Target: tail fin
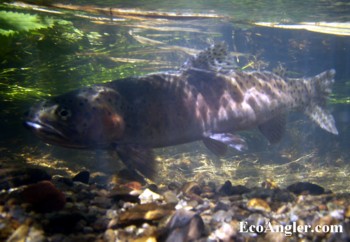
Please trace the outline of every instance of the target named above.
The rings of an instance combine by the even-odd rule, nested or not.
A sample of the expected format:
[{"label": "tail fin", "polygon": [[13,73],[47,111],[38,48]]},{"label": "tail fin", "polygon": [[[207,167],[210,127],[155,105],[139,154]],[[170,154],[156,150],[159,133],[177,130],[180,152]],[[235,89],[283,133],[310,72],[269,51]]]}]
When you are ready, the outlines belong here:
[{"label": "tail fin", "polygon": [[311,91],[312,99],[310,103],[306,108],[304,112],[307,115],[323,129],[333,134],[337,135],[338,131],[335,125],[335,120],[331,114],[326,108],[327,99],[329,95],[332,91],[331,88],[334,81],[335,70],[333,69],[321,73],[310,80],[311,84]]}]

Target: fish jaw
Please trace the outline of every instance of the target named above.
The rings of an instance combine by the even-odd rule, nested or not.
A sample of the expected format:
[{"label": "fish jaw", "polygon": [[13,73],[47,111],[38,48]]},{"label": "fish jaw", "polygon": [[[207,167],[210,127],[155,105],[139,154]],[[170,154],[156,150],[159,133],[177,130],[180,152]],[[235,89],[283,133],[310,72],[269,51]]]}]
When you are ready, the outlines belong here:
[{"label": "fish jaw", "polygon": [[[33,121],[24,121],[24,126],[29,129],[37,135],[40,139],[45,140],[45,142],[56,145],[64,146],[64,144],[67,144],[68,138],[62,132],[47,124],[43,124],[39,122]],[[82,146],[76,146],[74,147],[81,148],[85,148]],[[69,145],[70,148],[73,145]]]},{"label": "fish jaw", "polygon": [[[52,116],[49,111],[44,109],[43,106],[44,103],[40,103],[40,104],[32,108],[23,124],[26,128],[30,130],[38,137],[45,142],[50,144],[62,146],[72,148],[85,148],[85,145],[81,144],[72,144],[70,137],[66,135],[67,131],[63,130],[62,127],[58,128],[53,117],[49,117]],[[68,131],[72,133],[72,130]]]}]

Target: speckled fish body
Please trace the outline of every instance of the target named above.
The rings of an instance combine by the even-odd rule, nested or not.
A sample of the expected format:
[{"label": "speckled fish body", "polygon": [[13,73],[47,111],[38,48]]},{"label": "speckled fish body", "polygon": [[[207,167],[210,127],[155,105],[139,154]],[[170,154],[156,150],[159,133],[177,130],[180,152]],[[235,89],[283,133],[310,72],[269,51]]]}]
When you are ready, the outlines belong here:
[{"label": "speckled fish body", "polygon": [[292,110],[299,110],[306,114],[322,128],[331,133],[338,134],[333,117],[325,108],[326,100],[331,91],[331,86],[334,81],[335,70],[326,71],[312,78],[292,79],[284,79],[270,72],[241,72],[222,68],[227,56],[225,45],[218,44],[202,52],[188,61],[180,71],[151,74],[141,77],[132,77],[76,90],[32,106],[25,124],[46,142],[67,147],[89,149],[93,148],[108,149],[116,149],[121,159],[145,175],[151,177],[155,172],[152,152],[153,148],[175,145],[200,140],[217,155],[224,154],[228,146],[239,150],[246,150],[246,142],[235,132],[258,127],[271,143],[277,142],[281,137],[284,129],[286,114]]}]

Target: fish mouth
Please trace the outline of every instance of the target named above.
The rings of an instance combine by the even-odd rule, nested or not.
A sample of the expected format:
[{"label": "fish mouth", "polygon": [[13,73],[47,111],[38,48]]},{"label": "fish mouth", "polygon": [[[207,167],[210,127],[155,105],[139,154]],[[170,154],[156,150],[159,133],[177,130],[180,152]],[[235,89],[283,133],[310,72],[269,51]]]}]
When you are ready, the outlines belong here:
[{"label": "fish mouth", "polygon": [[62,132],[57,129],[51,125],[45,123],[45,124],[39,121],[25,121],[24,124],[25,127],[31,130],[41,139],[45,142],[49,143],[50,144],[57,145],[68,148],[83,149],[87,147],[86,145],[74,142],[67,136]]},{"label": "fish mouth", "polygon": [[69,139],[64,134],[52,126],[47,124],[44,124],[40,122],[36,121],[25,121],[24,124],[25,127],[31,130],[36,134],[45,140],[55,140],[59,141],[59,140],[63,141],[67,141]]}]

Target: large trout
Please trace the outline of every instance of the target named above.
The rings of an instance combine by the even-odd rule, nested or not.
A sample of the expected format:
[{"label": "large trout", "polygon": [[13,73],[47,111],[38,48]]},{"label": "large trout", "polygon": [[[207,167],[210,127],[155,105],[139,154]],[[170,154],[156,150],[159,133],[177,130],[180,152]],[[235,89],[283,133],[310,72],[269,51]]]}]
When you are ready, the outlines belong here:
[{"label": "large trout", "polygon": [[139,77],[131,77],[103,84],[99,84],[69,92],[33,106],[26,118],[25,125],[33,130],[35,134],[48,143],[71,148],[92,149],[115,149],[122,161],[150,178],[155,172],[152,148],[170,146],[200,140],[212,151],[218,155],[224,154],[228,146],[243,151],[247,146],[244,140],[236,132],[257,127],[272,144],[281,139],[285,126],[286,114],[293,110],[299,110],[308,116],[323,129],[333,134],[338,134],[333,116],[326,110],[326,99],[331,92],[335,71],[331,69],[311,78],[285,79],[268,71],[240,71],[224,68],[227,58],[227,50],[225,44],[217,44],[193,57],[178,71],[157,73]]}]

